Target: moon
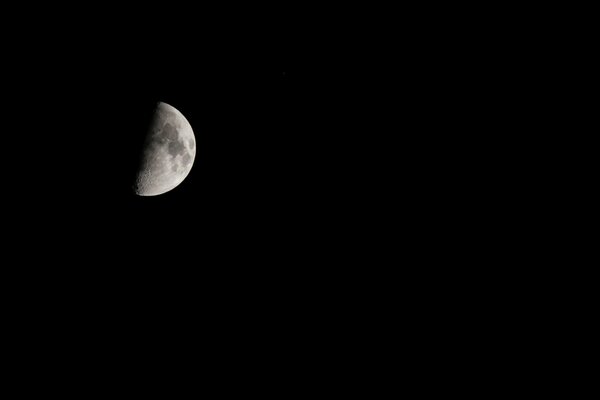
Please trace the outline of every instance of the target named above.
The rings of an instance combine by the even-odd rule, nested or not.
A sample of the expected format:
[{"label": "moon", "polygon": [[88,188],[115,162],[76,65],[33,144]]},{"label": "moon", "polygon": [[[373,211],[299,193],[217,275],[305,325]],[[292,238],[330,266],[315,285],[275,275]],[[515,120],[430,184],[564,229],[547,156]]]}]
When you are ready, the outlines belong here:
[{"label": "moon", "polygon": [[134,187],[135,194],[142,196],[156,196],[167,192],[178,186],[188,175],[194,162],[196,150],[196,143],[194,134],[190,124],[184,116],[175,108],[163,102],[159,102],[156,107],[145,139],[140,166],[137,172]]}]

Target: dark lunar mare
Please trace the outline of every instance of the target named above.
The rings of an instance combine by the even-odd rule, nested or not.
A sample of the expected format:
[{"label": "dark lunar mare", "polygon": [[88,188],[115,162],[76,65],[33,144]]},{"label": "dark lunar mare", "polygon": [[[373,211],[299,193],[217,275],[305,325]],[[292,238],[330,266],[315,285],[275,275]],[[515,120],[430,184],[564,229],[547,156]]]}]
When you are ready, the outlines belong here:
[{"label": "dark lunar mare", "polygon": [[[168,122],[158,128],[150,138],[150,142],[146,144],[149,148],[154,149],[161,147],[166,143],[168,143],[168,152],[173,159],[178,155],[182,155],[186,153],[185,143],[175,126]],[[153,119],[152,122],[155,123],[157,119]],[[156,118],[162,117],[159,114]]]}]

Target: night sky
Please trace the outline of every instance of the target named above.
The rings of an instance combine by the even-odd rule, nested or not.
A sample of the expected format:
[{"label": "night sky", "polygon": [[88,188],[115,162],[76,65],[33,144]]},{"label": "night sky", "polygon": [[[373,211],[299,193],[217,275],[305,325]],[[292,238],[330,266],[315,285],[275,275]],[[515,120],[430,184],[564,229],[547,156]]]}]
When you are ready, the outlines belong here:
[{"label": "night sky", "polygon": [[[16,217],[10,224],[15,242],[35,242],[35,251],[23,253],[22,258],[44,253],[49,261],[58,260],[68,277],[72,271],[88,275],[85,286],[68,279],[73,287],[124,285],[124,293],[131,294],[129,287],[174,294],[195,293],[197,284],[209,291],[226,290],[228,298],[253,298],[251,293],[276,291],[286,295],[308,288],[316,297],[340,280],[351,280],[364,272],[353,264],[380,257],[369,245],[382,231],[368,226],[387,221],[381,212],[399,187],[389,178],[396,147],[383,143],[381,135],[402,141],[402,160],[408,166],[398,185],[409,186],[419,165],[408,165],[415,152],[406,146],[414,136],[395,132],[379,114],[401,110],[405,131],[414,115],[412,95],[390,90],[399,75],[390,67],[372,65],[374,58],[357,50],[377,51],[373,44],[361,42],[359,35],[343,38],[334,31],[304,35],[304,25],[287,14],[266,28],[240,16],[236,19],[204,17],[205,25],[186,18],[161,18],[169,24],[157,32],[154,18],[120,14],[120,18],[75,20],[35,36],[23,36],[26,46],[11,42],[5,108],[10,114],[11,149],[6,168],[19,172],[7,174],[9,191],[4,194]],[[196,133],[197,151],[193,169],[181,185],[162,196],[145,198],[132,195],[131,188],[139,144],[155,102],[164,101],[181,111]],[[415,190],[404,190],[405,199],[414,204]],[[145,280],[153,283],[146,285],[134,283]]]},{"label": "night sky", "polygon": [[[399,229],[408,248],[433,231],[428,228],[439,221],[438,215],[451,216],[461,177],[447,167],[462,159],[447,149],[467,142],[450,134],[463,125],[446,128],[458,114],[437,105],[456,103],[440,80],[452,72],[447,67],[441,76],[436,69],[444,59],[427,58],[427,49],[409,37],[396,46],[384,40],[389,25],[379,24],[370,37],[351,19],[317,13],[312,25],[288,8],[264,24],[240,12],[201,13],[164,7],[145,13],[96,11],[99,17],[39,22],[34,35],[5,36],[7,55],[3,103],[6,137],[4,188],[10,243],[30,243],[28,251],[18,253],[25,261],[40,254],[50,263],[58,262],[56,273],[37,262],[41,282],[48,279],[85,291],[88,286],[119,288],[118,293],[134,296],[137,289],[170,296],[218,293],[229,300],[251,301],[257,293],[269,294],[275,306],[285,305],[278,296],[307,302],[353,288],[343,283],[371,276],[363,266],[377,264],[385,258],[379,248],[395,243],[393,231]],[[131,188],[140,142],[155,102],[164,101],[181,111],[196,132],[197,152],[193,168],[182,184],[162,196],[145,198],[132,195]],[[301,291],[313,293],[308,299]]]},{"label": "night sky", "polygon": [[[341,127],[349,124],[337,115],[344,109],[348,87],[343,70],[322,63],[324,59],[306,57],[307,51],[285,29],[265,35],[246,34],[245,25],[226,30],[216,22],[208,26],[179,22],[172,25],[179,34],[157,34],[149,21],[130,27],[126,20],[112,22],[111,29],[100,29],[99,23],[75,22],[29,40],[29,46],[10,47],[15,56],[9,66],[12,83],[7,90],[5,110],[9,110],[13,145],[6,165],[17,172],[9,174],[5,197],[13,212],[11,242],[36,244],[19,256],[28,260],[41,254],[47,262],[58,265],[54,270],[36,263],[34,277],[82,291],[110,287],[125,296],[135,296],[137,289],[162,296],[216,293],[232,301],[272,291],[284,293],[302,288],[308,280],[319,286],[336,275],[337,265],[323,271],[317,264],[330,263],[333,249],[342,242],[336,232],[350,222],[345,217],[350,197],[339,197],[338,186],[347,183],[352,167],[343,172],[344,140],[353,136]],[[169,193],[155,197],[137,197],[130,191],[140,143],[155,102],[163,101],[182,111],[196,134],[197,150],[194,166],[185,181]],[[329,256],[320,256],[322,249],[328,249]]]},{"label": "night sky", "polygon": [[[528,55],[545,33],[528,43],[515,33],[516,45],[497,46],[513,28],[495,9],[485,13],[478,8],[424,3],[386,10],[361,4],[319,7],[282,3],[275,6],[149,3],[129,8],[121,4],[21,4],[22,11],[4,11],[0,28],[3,73],[0,78],[1,253],[0,288],[4,331],[16,338],[3,340],[22,365],[58,372],[67,383],[100,380],[86,388],[103,388],[118,379],[139,389],[165,385],[164,398],[184,398],[174,392],[190,383],[194,394],[249,394],[270,392],[280,399],[296,393],[337,397],[343,387],[356,395],[355,386],[365,385],[364,398],[376,398],[380,380],[389,378],[396,389],[417,374],[427,387],[451,388],[428,372],[430,368],[460,384],[471,373],[458,367],[463,360],[489,376],[504,376],[479,367],[482,359],[497,360],[487,349],[513,349],[506,337],[522,338],[501,319],[514,313],[499,312],[520,288],[540,286],[539,279],[528,281],[521,264],[539,260],[537,253],[525,258],[511,250],[532,249],[534,218],[541,204],[526,197],[547,167],[530,156],[541,153],[537,140],[528,147],[526,138],[539,122],[518,120],[536,108],[534,98],[520,95],[539,71],[523,74],[523,60],[510,55],[519,44]],[[155,104],[160,101],[177,108],[190,123],[196,138],[196,157],[190,173],[179,186],[160,196],[139,197],[131,191],[141,143]],[[85,377],[60,371],[56,365],[63,360]],[[546,298],[535,296],[535,308],[524,308],[528,321]],[[48,387],[26,374],[26,383],[19,388]],[[518,157],[528,158],[535,170],[524,174]],[[473,347],[477,357],[468,359],[462,349]],[[102,373],[88,372],[86,361],[98,366]],[[135,373],[152,382],[135,381]],[[329,392],[315,387],[329,383]]]}]

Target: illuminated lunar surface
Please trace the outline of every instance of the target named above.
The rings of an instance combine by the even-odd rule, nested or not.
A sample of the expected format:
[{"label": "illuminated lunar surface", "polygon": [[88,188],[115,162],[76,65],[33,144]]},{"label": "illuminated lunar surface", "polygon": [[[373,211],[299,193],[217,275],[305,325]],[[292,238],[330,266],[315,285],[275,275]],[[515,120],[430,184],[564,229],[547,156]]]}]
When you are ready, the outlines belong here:
[{"label": "illuminated lunar surface", "polygon": [[144,144],[142,159],[135,181],[134,190],[137,195],[144,196],[153,196],[163,194],[177,187],[188,175],[195,159],[196,145],[195,137],[190,124],[178,110],[168,104],[160,102],[157,106]]}]

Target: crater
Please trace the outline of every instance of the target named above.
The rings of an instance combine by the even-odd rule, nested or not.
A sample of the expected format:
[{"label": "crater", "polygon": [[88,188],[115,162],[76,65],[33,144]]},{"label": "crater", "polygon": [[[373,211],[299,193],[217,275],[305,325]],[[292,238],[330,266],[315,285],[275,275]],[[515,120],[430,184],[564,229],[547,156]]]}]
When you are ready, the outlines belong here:
[{"label": "crater", "polygon": [[192,150],[194,150],[195,144],[195,140],[193,139],[191,139],[188,141],[189,147]]},{"label": "crater", "polygon": [[183,156],[182,159],[182,165],[185,169],[188,166],[191,160],[191,158],[190,154],[186,152]]}]

